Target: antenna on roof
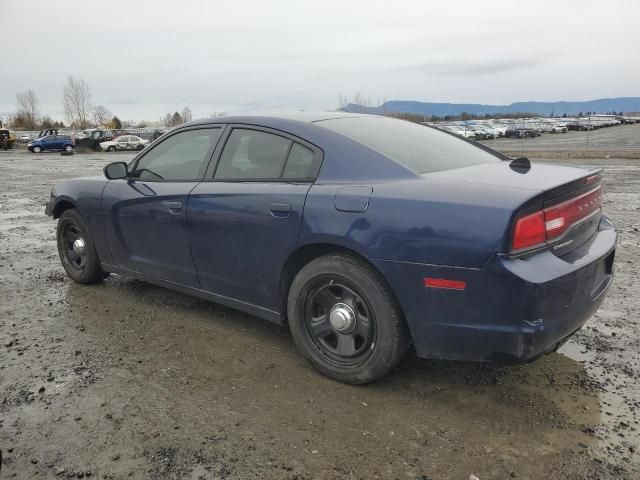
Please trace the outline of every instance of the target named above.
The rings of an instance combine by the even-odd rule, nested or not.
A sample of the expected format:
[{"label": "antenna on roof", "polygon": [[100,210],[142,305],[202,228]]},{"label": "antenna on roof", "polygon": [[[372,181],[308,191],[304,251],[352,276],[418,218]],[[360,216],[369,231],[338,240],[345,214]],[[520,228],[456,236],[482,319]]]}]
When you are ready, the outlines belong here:
[{"label": "antenna on roof", "polygon": [[519,157],[521,158],[517,158],[510,162],[509,167],[518,173],[522,173],[523,174],[529,171],[531,167],[531,163],[529,159],[524,157]]}]

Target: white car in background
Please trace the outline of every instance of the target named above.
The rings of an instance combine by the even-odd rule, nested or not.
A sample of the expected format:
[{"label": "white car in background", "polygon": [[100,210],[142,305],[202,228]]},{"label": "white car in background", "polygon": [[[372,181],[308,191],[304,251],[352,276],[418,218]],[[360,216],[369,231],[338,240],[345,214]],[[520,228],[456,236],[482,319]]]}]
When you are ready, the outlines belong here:
[{"label": "white car in background", "polygon": [[551,134],[552,133],[567,133],[568,130],[567,123],[556,122],[552,124]]},{"label": "white car in background", "polygon": [[100,145],[103,150],[113,152],[119,150],[141,150],[145,148],[149,143],[149,141],[133,135],[123,135],[118,137],[117,137],[110,141],[101,142]]},{"label": "white car in background", "polygon": [[460,127],[456,125],[442,125],[438,127],[460,136],[467,138],[475,138],[475,132],[469,129],[464,130],[464,127]]}]

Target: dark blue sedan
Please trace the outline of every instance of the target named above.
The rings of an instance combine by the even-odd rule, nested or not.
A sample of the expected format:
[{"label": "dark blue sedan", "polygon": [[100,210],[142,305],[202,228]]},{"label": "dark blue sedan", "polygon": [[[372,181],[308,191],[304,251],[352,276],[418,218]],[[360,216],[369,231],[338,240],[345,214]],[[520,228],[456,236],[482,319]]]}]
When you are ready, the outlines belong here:
[{"label": "dark blue sedan", "polygon": [[104,176],[63,181],[53,189],[46,213],[58,219],[57,244],[64,269],[78,283],[99,282],[111,272],[133,277],[229,306],[280,324],[288,323],[299,351],[323,374],[343,382],[362,383],[376,380],[394,366],[412,343],[419,356],[445,359],[527,361],[556,349],[598,309],[612,280],[616,229],[602,213],[601,171],[531,163],[525,159],[514,159],[437,129],[390,118],[329,112],[275,117],[257,116],[224,117],[182,125],[161,137],[127,164],[118,161],[105,166]]}]

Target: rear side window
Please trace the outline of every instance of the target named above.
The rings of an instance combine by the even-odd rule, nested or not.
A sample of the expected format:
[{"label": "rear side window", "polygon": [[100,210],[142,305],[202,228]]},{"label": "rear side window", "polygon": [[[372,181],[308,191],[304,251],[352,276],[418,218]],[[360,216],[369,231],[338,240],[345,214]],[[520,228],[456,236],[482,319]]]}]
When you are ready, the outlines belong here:
[{"label": "rear side window", "polygon": [[389,158],[421,174],[463,167],[485,163],[500,162],[499,158],[473,145],[444,132],[415,123],[384,117],[351,117],[318,121],[316,125],[330,129],[380,152]]},{"label": "rear side window", "polygon": [[319,160],[312,150],[298,143],[294,143],[290,151],[283,174],[283,179],[311,179],[315,178],[318,172],[320,164]]},{"label": "rear side window", "polygon": [[284,137],[256,130],[242,129],[234,129],[229,136],[221,156],[215,175],[216,179],[253,180],[264,180],[280,178],[292,141]]}]

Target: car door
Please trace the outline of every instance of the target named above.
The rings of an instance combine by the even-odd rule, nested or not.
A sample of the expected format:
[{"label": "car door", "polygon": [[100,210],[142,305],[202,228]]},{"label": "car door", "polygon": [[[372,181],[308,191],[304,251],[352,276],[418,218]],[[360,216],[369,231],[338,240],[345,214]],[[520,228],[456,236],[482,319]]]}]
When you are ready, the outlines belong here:
[{"label": "car door", "polygon": [[118,138],[117,137],[115,145],[118,150],[126,150],[129,148],[128,141],[129,136],[122,136]]},{"label": "car door", "polygon": [[107,239],[115,264],[119,267],[184,285],[198,287],[198,282],[190,250],[186,228],[188,194],[202,179],[221,132],[219,127],[181,129],[167,137],[151,149],[138,156],[131,165],[129,178],[109,181],[104,189],[102,199],[102,210],[105,215],[105,228]]},{"label": "car door", "polygon": [[64,136],[60,135],[54,135],[53,137],[53,141],[50,148],[52,150],[61,150],[63,149],[64,141]]},{"label": "car door", "polygon": [[237,125],[230,126],[214,157],[220,159],[211,166],[205,181],[196,186],[189,195],[188,218],[189,239],[199,280],[203,289],[276,312],[280,309],[278,297],[280,272],[287,257],[295,250],[306,196],[320,166],[322,154],[319,149],[303,141],[272,130]]},{"label": "car door", "polygon": [[50,137],[48,147],[46,147],[50,150],[58,150],[62,148],[61,145],[62,143],[59,135],[54,135]]}]

